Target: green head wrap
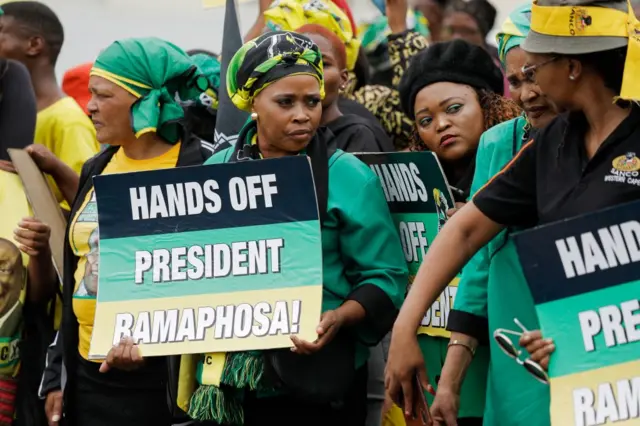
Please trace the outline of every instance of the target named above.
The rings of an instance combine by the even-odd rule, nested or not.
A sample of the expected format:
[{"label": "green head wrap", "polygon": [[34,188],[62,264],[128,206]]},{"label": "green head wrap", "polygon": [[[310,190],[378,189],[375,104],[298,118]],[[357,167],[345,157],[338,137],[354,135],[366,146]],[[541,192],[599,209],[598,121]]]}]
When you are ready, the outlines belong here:
[{"label": "green head wrap", "polygon": [[218,93],[220,85],[221,64],[217,58],[204,53],[198,53],[190,57],[207,79],[210,87],[197,98],[197,104],[211,112],[217,111],[219,103]]},{"label": "green head wrap", "polygon": [[500,60],[504,64],[509,50],[520,45],[525,39],[530,29],[531,17],[531,2],[520,6],[510,13],[496,37],[498,45],[498,49]]},{"label": "green head wrap", "polygon": [[228,94],[235,106],[241,110],[250,112],[254,98],[266,87],[276,81],[291,75],[310,75],[317,79],[320,84],[321,97],[324,98],[324,87],[322,57],[318,48],[310,39],[303,35],[286,31],[275,31],[266,33],[242,46],[235,54],[229,64],[226,78]]},{"label": "green head wrap", "polygon": [[169,42],[151,37],[126,39],[114,42],[97,57],[90,75],[104,78],[123,88],[139,99],[132,105],[131,112],[132,129],[137,137],[149,132],[155,132],[169,143],[177,143],[182,135],[179,123],[184,117],[183,109],[176,100],[176,93],[181,100],[195,99],[203,92],[207,90],[209,84],[198,68],[183,50]]}]

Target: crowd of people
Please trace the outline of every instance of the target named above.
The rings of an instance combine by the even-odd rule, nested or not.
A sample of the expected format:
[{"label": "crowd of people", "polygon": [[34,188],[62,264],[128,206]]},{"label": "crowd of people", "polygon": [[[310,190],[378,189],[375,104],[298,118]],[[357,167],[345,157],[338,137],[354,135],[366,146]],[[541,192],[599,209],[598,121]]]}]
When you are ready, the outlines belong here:
[{"label": "crowd of people", "polygon": [[[4,3],[0,17],[0,257],[0,425],[33,426],[294,425],[403,426],[412,422],[417,373],[435,425],[550,426],[547,368],[555,348],[552,336],[542,336],[534,304],[510,235],[517,231],[640,199],[640,186],[604,180],[615,157],[636,154],[635,137],[640,137],[639,23],[630,0],[535,0],[516,5],[498,31],[495,44],[486,38],[494,26],[497,12],[488,0],[375,0],[381,18],[358,27],[345,0],[260,0],[258,17],[223,75],[220,57],[203,46],[176,46],[162,37],[122,38],[105,47],[95,59],[67,71],[59,85],[54,68],[64,43],[64,28],[52,9],[34,0]],[[144,357],[133,339],[125,338],[101,361],[90,359],[100,265],[98,213],[93,176],[284,157],[303,154],[310,158],[321,223],[323,266],[322,312],[315,342],[292,337],[292,357],[315,357],[321,367],[283,385],[277,377],[290,358],[275,359],[260,351],[228,353],[219,383],[208,382],[202,374],[203,356]],[[352,153],[409,152],[431,151],[437,156],[456,203],[424,258],[416,276],[409,276],[402,246],[377,175]],[[11,148],[25,149],[46,177],[68,223],[62,247],[52,247],[50,226],[35,217],[28,195],[7,151]],[[233,147],[216,150],[216,123],[226,119],[219,102],[223,95],[249,116]],[[460,273],[455,300],[443,333],[417,334],[426,312]],[[517,359],[504,354],[504,342],[493,338],[495,329],[512,330],[514,319],[524,332],[514,332]],[[339,377],[325,373],[332,368],[341,371],[344,351],[354,351],[356,361]],[[52,251],[64,251],[64,265],[54,264]],[[341,397],[318,398],[317,388]]]}]

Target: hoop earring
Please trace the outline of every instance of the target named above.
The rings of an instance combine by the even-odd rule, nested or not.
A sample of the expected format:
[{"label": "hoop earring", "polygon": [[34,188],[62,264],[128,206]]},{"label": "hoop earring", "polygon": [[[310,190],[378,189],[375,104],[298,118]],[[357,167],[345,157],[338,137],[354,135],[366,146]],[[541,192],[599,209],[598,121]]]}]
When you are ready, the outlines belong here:
[{"label": "hoop earring", "polygon": [[258,114],[256,112],[252,112],[251,115],[251,119],[254,121],[256,121],[258,117]]}]

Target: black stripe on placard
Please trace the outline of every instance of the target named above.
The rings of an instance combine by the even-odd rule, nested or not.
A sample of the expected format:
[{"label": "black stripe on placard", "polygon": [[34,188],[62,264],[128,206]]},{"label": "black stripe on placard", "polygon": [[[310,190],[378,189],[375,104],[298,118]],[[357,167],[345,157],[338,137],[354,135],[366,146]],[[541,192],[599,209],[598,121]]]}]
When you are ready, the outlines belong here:
[{"label": "black stripe on placard", "polygon": [[[357,154],[358,158],[369,166],[379,178],[389,206],[391,213],[427,213],[436,212],[435,204],[431,199],[435,188],[448,194],[446,183],[439,164],[433,153],[429,152],[406,152],[401,153],[387,153]],[[449,207],[453,207],[452,201]]]},{"label": "black stripe on placard", "polygon": [[[633,202],[575,218],[539,227],[516,234],[514,238],[521,264],[536,305],[633,281],[640,280],[640,223],[638,213],[640,209],[640,202]],[[500,278],[508,281],[509,277],[505,276]]]},{"label": "black stripe on placard", "polygon": [[[309,161],[305,155],[278,159],[251,161],[192,167],[186,167],[153,171],[96,176],[94,182],[98,207],[101,238],[114,238],[260,225],[300,221],[319,220],[312,174]],[[271,206],[267,207],[270,199]]]}]

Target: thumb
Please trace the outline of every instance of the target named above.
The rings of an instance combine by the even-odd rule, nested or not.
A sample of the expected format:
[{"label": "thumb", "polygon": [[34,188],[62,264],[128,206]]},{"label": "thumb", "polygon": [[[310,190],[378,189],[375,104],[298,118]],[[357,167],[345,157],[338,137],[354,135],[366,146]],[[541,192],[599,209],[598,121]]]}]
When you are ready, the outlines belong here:
[{"label": "thumb", "polygon": [[62,409],[62,398],[56,398],[54,401],[51,420],[54,424],[56,426],[61,419]]},{"label": "thumb", "polygon": [[105,373],[109,371],[110,367],[107,361],[103,361],[103,362],[100,367],[99,370],[100,373]]}]

